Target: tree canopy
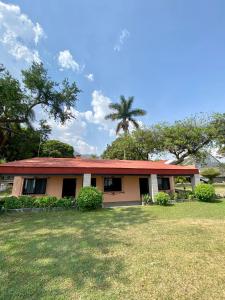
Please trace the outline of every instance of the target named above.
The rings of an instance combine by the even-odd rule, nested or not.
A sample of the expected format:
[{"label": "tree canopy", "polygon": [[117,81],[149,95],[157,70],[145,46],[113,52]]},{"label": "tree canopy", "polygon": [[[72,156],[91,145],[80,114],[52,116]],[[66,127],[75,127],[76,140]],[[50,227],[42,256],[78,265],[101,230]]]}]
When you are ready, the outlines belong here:
[{"label": "tree canopy", "polygon": [[[107,145],[107,149],[103,152],[102,157],[106,159],[116,159],[139,160],[148,160],[149,152],[149,147],[151,143],[152,137],[150,133],[148,131],[140,130],[141,131],[136,131],[128,135],[129,134],[124,134],[120,136],[114,141],[113,141],[111,145]],[[152,151],[154,150],[153,148]]]},{"label": "tree canopy", "polygon": [[142,109],[136,108],[137,109],[132,109],[133,101],[134,101],[134,97],[129,97],[127,100],[123,95],[121,96],[120,97],[120,103],[112,103],[108,106],[115,112],[113,112],[105,117],[105,119],[110,119],[114,121],[118,120],[119,122],[116,129],[116,134],[117,132],[118,134],[121,129],[125,132],[123,133],[128,133],[129,131],[129,127],[130,123],[133,124],[136,129],[140,128],[138,123],[135,119],[135,117],[139,116],[143,116],[147,113]]},{"label": "tree canopy", "polygon": [[[29,69],[22,71],[22,82],[12,77],[9,72],[2,67],[0,69],[0,158],[5,158],[8,160],[19,159],[36,154],[29,144],[32,140],[35,149],[38,149],[36,141],[42,139],[41,132],[33,127],[34,121],[36,121],[35,114],[35,109],[40,108],[49,117],[62,123],[74,117],[72,109],[75,107],[77,101],[77,97],[80,91],[75,82],[70,83],[66,78],[60,83],[55,82],[49,77],[48,73],[43,64],[34,62]],[[26,143],[28,145],[30,150],[29,154],[21,150]],[[23,145],[19,142],[23,140]]]},{"label": "tree canopy", "polygon": [[225,124],[225,115],[217,114],[208,117],[206,116],[199,115],[182,120],[176,121],[172,124],[164,123],[157,124],[149,128],[141,129],[137,130],[126,136],[122,136],[116,139],[112,144],[107,146],[107,149],[103,152],[103,157],[108,158],[147,159],[152,155],[165,153],[173,155],[174,159],[174,163],[179,164],[183,162],[187,157],[192,156],[199,160],[203,159],[206,152],[209,148],[218,146],[222,147],[225,145],[224,130],[225,126],[219,126],[219,124]]},{"label": "tree canopy", "polygon": [[209,180],[209,183],[213,183],[213,179],[221,174],[219,170],[220,169],[214,168],[207,168],[201,171],[201,175]]},{"label": "tree canopy", "polygon": [[70,145],[57,140],[46,140],[48,141],[44,141],[41,145],[40,152],[40,156],[45,157],[74,157],[74,148]]}]

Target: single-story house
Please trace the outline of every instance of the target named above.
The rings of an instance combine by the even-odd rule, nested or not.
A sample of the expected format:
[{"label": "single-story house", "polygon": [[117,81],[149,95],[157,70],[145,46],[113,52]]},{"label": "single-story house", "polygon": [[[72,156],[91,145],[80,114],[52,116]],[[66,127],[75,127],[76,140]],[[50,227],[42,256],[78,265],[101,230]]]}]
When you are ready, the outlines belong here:
[{"label": "single-story house", "polygon": [[190,176],[193,188],[199,181],[199,170],[193,166],[168,165],[163,161],[156,162],[148,161],[114,160],[110,160],[73,158],[47,158],[34,158],[0,164],[0,175],[14,175],[14,180],[13,185],[12,194],[16,196],[23,195],[50,195],[58,197],[67,197],[65,196],[77,197],[82,186],[95,186],[101,190],[104,194],[104,203],[116,203],[120,204],[129,203],[140,203],[142,194],[150,194],[154,201],[154,195],[160,191],[174,191],[174,176]]}]

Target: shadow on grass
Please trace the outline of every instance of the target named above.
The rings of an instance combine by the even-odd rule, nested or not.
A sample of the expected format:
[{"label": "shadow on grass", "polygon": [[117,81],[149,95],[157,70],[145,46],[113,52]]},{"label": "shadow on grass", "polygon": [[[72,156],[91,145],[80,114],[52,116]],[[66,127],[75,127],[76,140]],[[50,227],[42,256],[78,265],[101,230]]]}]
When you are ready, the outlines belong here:
[{"label": "shadow on grass", "polygon": [[120,209],[110,209],[93,212],[80,213],[75,211],[55,212],[48,212],[35,214],[9,215],[5,215],[2,219],[2,229],[0,233],[0,263],[1,267],[0,284],[0,293],[4,299],[22,299],[35,297],[63,295],[68,291],[66,287],[77,292],[88,287],[94,289],[105,290],[109,288],[112,282],[123,283],[127,283],[127,279],[124,276],[124,256],[130,243],[121,239],[118,230],[123,232],[129,225],[141,224],[153,219],[149,212],[140,208],[122,208]]}]

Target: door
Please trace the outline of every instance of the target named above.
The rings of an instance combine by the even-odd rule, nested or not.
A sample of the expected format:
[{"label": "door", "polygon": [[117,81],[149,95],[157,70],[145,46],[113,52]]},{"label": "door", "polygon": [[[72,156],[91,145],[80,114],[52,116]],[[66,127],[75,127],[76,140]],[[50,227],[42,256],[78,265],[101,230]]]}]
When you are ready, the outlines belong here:
[{"label": "door", "polygon": [[63,180],[62,197],[71,197],[75,198],[76,192],[76,179],[74,178],[64,178]]},{"label": "door", "polygon": [[141,196],[145,194],[149,194],[149,185],[148,178],[139,178],[140,194]]}]

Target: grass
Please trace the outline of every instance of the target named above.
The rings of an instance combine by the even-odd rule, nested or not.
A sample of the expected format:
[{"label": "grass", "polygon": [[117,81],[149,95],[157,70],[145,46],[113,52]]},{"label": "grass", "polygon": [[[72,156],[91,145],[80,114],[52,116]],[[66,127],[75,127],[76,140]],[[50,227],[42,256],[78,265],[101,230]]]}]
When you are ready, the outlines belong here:
[{"label": "grass", "polygon": [[[215,183],[213,185],[215,188],[216,195],[217,194],[223,197],[225,196],[225,184],[221,183]],[[176,184],[175,188],[176,187],[178,189],[183,190],[185,185],[186,190],[192,190],[191,184],[187,183],[185,184]]]},{"label": "grass", "polygon": [[225,299],[225,282],[224,278],[225,262],[225,201],[214,203],[186,202],[167,207],[152,206],[109,209],[93,212],[81,213],[74,211],[16,214],[1,214],[0,219],[0,299],[141,299]]},{"label": "grass", "polygon": [[6,197],[11,195],[12,191],[12,187],[8,187],[6,190],[2,191],[0,191],[0,197]]}]

